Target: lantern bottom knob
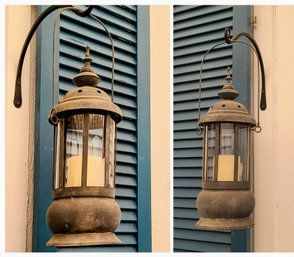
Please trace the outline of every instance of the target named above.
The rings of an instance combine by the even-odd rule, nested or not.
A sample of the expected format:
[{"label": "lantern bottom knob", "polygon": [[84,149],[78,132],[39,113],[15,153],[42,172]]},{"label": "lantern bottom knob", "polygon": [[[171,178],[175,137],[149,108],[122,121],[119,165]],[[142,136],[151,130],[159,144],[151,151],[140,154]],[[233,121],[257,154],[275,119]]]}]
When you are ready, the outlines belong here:
[{"label": "lantern bottom knob", "polygon": [[54,234],[47,243],[46,246],[63,247],[83,246],[100,245],[108,245],[121,244],[120,240],[114,233],[110,232],[107,232],[103,233],[89,233],[67,234]]}]

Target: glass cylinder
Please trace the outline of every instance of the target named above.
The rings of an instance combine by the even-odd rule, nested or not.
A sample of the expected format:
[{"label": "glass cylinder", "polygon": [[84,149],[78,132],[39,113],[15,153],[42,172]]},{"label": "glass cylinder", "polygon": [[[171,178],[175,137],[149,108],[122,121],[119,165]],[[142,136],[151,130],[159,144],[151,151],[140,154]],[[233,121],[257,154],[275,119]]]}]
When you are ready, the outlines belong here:
[{"label": "glass cylinder", "polygon": [[84,114],[79,114],[75,115],[72,115],[65,117],[65,174],[64,187],[76,187],[82,185],[81,176],[82,178],[82,167],[83,145],[83,130]]},{"label": "glass cylinder", "polygon": [[205,126],[204,143],[203,180],[206,181],[215,181],[232,182],[249,181],[249,154],[250,144],[249,146],[250,138],[250,128],[245,125],[237,123],[212,123]]},{"label": "glass cylinder", "polygon": [[57,126],[56,151],[56,161],[54,181],[54,189],[62,188],[83,187],[81,186],[92,187],[103,187],[114,188],[115,182],[115,158],[116,124],[109,113],[104,115],[100,114],[83,113],[64,116],[59,122]]}]

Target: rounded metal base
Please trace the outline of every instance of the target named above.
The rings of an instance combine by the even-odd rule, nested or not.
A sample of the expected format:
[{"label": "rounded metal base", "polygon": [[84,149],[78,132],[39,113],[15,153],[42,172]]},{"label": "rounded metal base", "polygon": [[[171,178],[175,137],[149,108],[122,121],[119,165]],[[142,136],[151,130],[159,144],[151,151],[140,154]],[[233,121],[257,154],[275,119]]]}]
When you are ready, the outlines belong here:
[{"label": "rounded metal base", "polygon": [[105,232],[107,233],[88,233],[66,234],[53,234],[53,235],[49,241],[47,242],[46,246],[62,247],[85,246],[104,245],[108,245],[121,244],[120,240],[114,233],[110,232]]},{"label": "rounded metal base", "polygon": [[243,218],[224,219],[216,218],[207,218],[201,217],[197,223],[196,224],[197,227],[210,230],[231,230],[246,229],[254,226],[254,222],[250,216]]}]

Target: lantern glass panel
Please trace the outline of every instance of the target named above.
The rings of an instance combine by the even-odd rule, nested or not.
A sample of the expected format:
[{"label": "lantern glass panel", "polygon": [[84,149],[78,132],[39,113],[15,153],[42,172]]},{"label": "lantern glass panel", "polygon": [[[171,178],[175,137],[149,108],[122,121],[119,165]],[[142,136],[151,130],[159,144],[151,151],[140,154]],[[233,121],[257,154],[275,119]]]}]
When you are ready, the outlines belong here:
[{"label": "lantern glass panel", "polygon": [[204,162],[205,169],[204,167],[204,180],[207,181],[213,181],[214,179],[214,175],[215,155],[216,147],[215,149],[216,141],[216,125],[214,124],[210,124],[206,126],[205,127],[205,134],[204,147],[205,151]]},{"label": "lantern glass panel", "polygon": [[87,174],[86,186],[98,186],[105,187],[105,168],[104,145],[104,115],[85,113],[87,114],[79,114],[67,116],[65,123],[65,155],[65,187],[78,187],[82,186],[82,169],[84,160],[83,159],[83,146],[87,143],[88,147],[86,152],[87,156]]},{"label": "lantern glass panel", "polygon": [[218,158],[217,165],[218,170],[217,171],[217,181],[234,181],[234,167],[235,163],[234,144],[235,137],[234,128],[234,124],[230,123],[221,123],[220,126],[220,132],[219,151],[219,155],[216,157]]},{"label": "lantern glass panel", "polygon": [[94,114],[89,114],[89,125],[88,148],[88,152],[87,175],[87,186],[96,186],[105,187],[105,167],[104,144],[104,115]]},{"label": "lantern glass panel", "polygon": [[76,115],[70,115],[65,118],[65,187],[74,187],[81,186],[82,163],[83,145],[83,128],[84,114],[78,114]]}]

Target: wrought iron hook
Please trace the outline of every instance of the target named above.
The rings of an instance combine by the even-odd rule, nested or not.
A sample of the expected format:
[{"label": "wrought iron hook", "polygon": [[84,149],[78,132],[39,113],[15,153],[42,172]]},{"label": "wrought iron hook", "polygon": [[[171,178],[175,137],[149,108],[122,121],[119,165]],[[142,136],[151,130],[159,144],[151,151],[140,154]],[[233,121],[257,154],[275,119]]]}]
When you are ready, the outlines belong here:
[{"label": "wrought iron hook", "polygon": [[[36,20],[32,26],[27,36],[22,49],[19,60],[17,68],[17,72],[15,85],[14,102],[13,100],[15,108],[20,108],[22,104],[21,83],[22,69],[25,56],[28,46],[36,30],[41,23],[49,14],[58,9],[68,7],[72,7],[72,5],[55,5],[49,7],[43,12],[40,15]],[[82,11],[80,10],[74,10],[74,13],[82,17],[86,17],[86,16],[90,15],[93,8],[93,6],[88,6],[88,8]]]},{"label": "wrought iron hook", "polygon": [[261,54],[259,47],[256,41],[252,35],[248,33],[244,32],[238,33],[238,34],[234,36],[231,34],[231,30],[229,28],[225,28],[224,33],[225,42],[228,44],[232,44],[236,41],[242,36],[243,36],[250,40],[250,41],[253,45],[255,48],[260,65],[261,70],[262,82],[261,95],[260,104],[260,108],[263,112],[266,109],[267,105],[266,97],[265,80],[265,76],[263,60]]}]

